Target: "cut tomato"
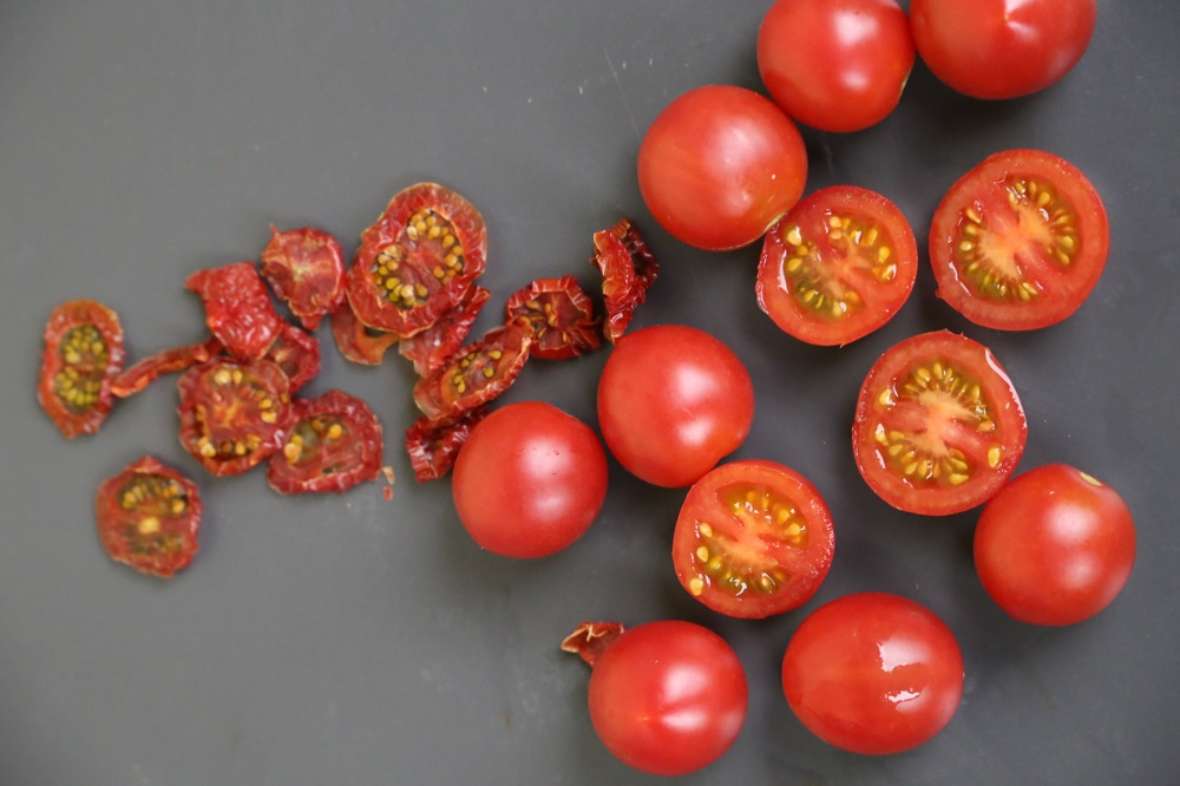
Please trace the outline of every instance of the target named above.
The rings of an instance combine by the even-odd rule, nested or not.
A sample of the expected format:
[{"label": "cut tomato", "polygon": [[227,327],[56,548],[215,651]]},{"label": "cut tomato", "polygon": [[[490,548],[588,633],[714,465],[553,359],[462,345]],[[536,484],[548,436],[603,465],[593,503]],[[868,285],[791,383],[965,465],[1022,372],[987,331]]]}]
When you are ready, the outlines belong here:
[{"label": "cut tomato", "polygon": [[175,347],[158,352],[134,364],[112,379],[111,390],[114,395],[120,398],[126,398],[141,392],[161,376],[180,372],[205,362],[223,351],[223,347],[217,339],[211,338],[202,343]]},{"label": "cut tomato", "polygon": [[951,186],[934,215],[929,240],[929,251],[940,297],[969,320],[986,327],[1002,330],[1031,330],[1055,324],[1072,315],[1092,292],[1105,267],[1109,246],[1109,227],[1105,208],[1095,188],[1079,169],[1053,154],[1037,150],[1020,149],[993,154]]},{"label": "cut tomato", "polygon": [[524,318],[532,327],[534,334],[532,357],[549,360],[561,360],[579,356],[600,347],[602,343],[599,320],[595,317],[593,304],[574,277],[568,275],[558,278],[537,279],[509,297],[506,306],[506,319]]},{"label": "cut tomato", "polygon": [[459,451],[469,438],[474,427],[487,413],[483,409],[470,412],[451,422],[435,423],[426,418],[419,418],[405,433],[404,445],[417,481],[424,482],[439,479],[448,473],[456,461]]},{"label": "cut tomato", "polygon": [[427,376],[447,362],[462,345],[491,294],[489,290],[477,286],[470,289],[461,303],[443,315],[436,323],[426,330],[399,343],[399,354],[412,362],[416,373],[420,376]]},{"label": "cut tomato", "polygon": [[185,288],[197,294],[203,301],[207,326],[214,337],[218,339],[233,356],[248,361],[263,357],[285,325],[271,302],[266,286],[258,274],[253,262],[245,261],[216,268],[200,270],[190,275],[185,283]]},{"label": "cut tomato", "polygon": [[364,401],[339,390],[332,390],[316,398],[297,400],[293,407],[293,425],[284,434],[282,450],[271,458],[266,477],[271,488],[282,494],[344,492],[361,483],[376,480],[381,470],[383,451],[383,430],[380,422]]},{"label": "cut tomato", "polygon": [[331,331],[338,350],[349,361],[357,364],[375,366],[380,364],[389,348],[399,342],[396,335],[366,327],[354,314],[349,304],[345,303],[331,315]]},{"label": "cut tomato", "polygon": [[336,310],[345,300],[343,252],[339,242],[330,234],[322,230],[310,227],[281,231],[271,225],[271,239],[260,255],[262,273],[277,293],[307,330],[314,331],[324,316]]},{"label": "cut tomato", "polygon": [[906,218],[893,202],[876,192],[853,186],[834,186],[818,191],[801,202],[765,237],[756,283],[756,294],[759,305],[783,331],[807,343],[825,346],[848,344],[881,327],[891,319],[908,299],[916,278],[918,257],[914,235]]},{"label": "cut tomato", "polygon": [[979,505],[995,495],[1019,462],[1027,440],[1027,423],[1018,395],[1002,366],[986,347],[968,338],[944,330],[914,336],[890,348],[875,362],[860,390],[852,432],[853,451],[860,474],[876,494],[893,507],[913,513],[936,516],[957,513]]},{"label": "cut tomato", "polygon": [[532,329],[525,320],[519,319],[488,332],[481,340],[462,349],[446,364],[427,377],[420,379],[413,388],[413,398],[420,411],[431,421],[452,420],[497,398],[515,381],[528,359],[533,340]]},{"label": "cut tomato", "polygon": [[289,379],[289,392],[293,394],[302,388],[318,375],[320,368],[320,351],[318,339],[313,335],[293,325],[286,325],[267,353],[266,358],[275,363],[282,369]]},{"label": "cut tomato", "polygon": [[61,304],[51,313],[44,330],[44,347],[37,391],[38,402],[66,438],[97,433],[113,406],[111,380],[122,371],[125,355],[123,330],[116,312],[101,303],[91,300],[76,300]]},{"label": "cut tomato", "polygon": [[625,333],[637,307],[645,301],[647,291],[658,277],[659,265],[644,239],[628,218],[623,218],[610,228],[594,233],[595,252],[591,260],[603,276],[603,292],[606,317],[603,328],[605,337],[613,343]]}]

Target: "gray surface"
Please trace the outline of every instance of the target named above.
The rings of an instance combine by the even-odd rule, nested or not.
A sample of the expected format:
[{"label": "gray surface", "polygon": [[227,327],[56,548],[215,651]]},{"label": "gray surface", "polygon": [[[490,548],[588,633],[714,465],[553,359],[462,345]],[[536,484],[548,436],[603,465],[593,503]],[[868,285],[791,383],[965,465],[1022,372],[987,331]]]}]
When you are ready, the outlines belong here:
[{"label": "gray surface", "polygon": [[[0,315],[3,525],[0,529],[0,784],[6,785],[623,784],[651,782],[614,761],[593,737],[585,709],[585,669],[555,649],[565,631],[582,617],[691,618],[720,630],[742,655],[752,686],[748,724],[728,758],[687,783],[808,784],[1176,784],[1178,771],[1177,594],[1178,288],[1177,5],[1168,0],[1102,1],[1097,38],[1081,67],[1058,88],[1031,100],[982,105],[949,93],[919,66],[899,111],[879,128],[848,138],[810,134],[814,187],[851,180],[894,197],[924,239],[932,209],[948,184],[986,154],[1009,146],[1044,146],[1080,164],[1101,190],[1112,218],[1113,256],[1093,299],[1068,323],[1033,335],[1000,335],[968,325],[935,300],[926,268],[911,302],[889,327],[844,351],[808,348],[783,335],[753,306],[753,250],[718,257],[690,251],[657,230],[641,205],[631,167],[640,132],[673,95],[709,80],[756,85],[752,39],[766,2],[666,1],[514,2],[202,3],[0,2]],[[387,424],[387,447],[401,479],[395,504],[383,504],[376,486],[340,498],[287,500],[269,493],[258,473],[213,484],[176,445],[173,388],[165,384],[119,408],[98,438],[65,444],[36,408],[32,390],[45,314],[63,298],[94,295],[121,311],[134,355],[201,335],[199,305],[179,287],[191,268],[256,256],[270,223],[318,222],[350,242],[397,188],[426,176],[453,184],[483,208],[491,230],[489,327],[508,292],[532,277],[574,271],[589,283],[590,233],[625,212],[640,220],[666,268],[638,322],[684,321],[712,331],[738,350],[757,381],[757,424],[739,456],[776,458],[807,473],[830,500],[838,526],[837,560],[818,601],[859,590],[898,591],[932,606],[960,636],[968,671],[964,704],[947,732],[919,752],[878,761],[842,754],[811,738],[791,715],[778,689],[778,659],[802,613],[750,624],[709,615],[677,587],[666,552],[681,493],[647,488],[612,464],[610,496],[600,521],[576,548],[544,562],[517,564],[481,554],[460,530],[445,482],[416,488],[397,444],[411,417],[408,370],[395,362],[372,372],[346,366],[329,345],[318,389],[339,385],[370,400]],[[1091,623],[1058,632],[1013,624],[988,602],[970,566],[971,515],[926,522],[888,510],[856,476],[846,437],[856,388],[874,357],[902,336],[948,325],[992,345],[1019,387],[1032,426],[1023,469],[1051,460],[1073,461],[1118,487],[1136,512],[1142,551],[1132,582],[1110,611]],[[180,464],[201,481],[209,505],[199,561],[177,582],[164,586],[106,561],[92,533],[92,488],[143,450]],[[529,367],[509,399],[544,398],[590,421],[603,353],[576,363]]]}]

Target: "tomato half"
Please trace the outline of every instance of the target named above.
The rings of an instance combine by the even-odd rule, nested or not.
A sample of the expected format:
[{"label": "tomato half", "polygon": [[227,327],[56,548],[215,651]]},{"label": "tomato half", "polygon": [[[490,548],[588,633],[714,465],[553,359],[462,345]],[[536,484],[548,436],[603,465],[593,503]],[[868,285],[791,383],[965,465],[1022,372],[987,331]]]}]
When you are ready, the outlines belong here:
[{"label": "tomato half", "polygon": [[451,420],[480,407],[503,394],[516,380],[528,359],[533,341],[532,329],[525,320],[518,319],[486,333],[477,343],[464,347],[433,373],[418,380],[413,389],[413,398],[420,411],[431,421]]},{"label": "tomato half", "polygon": [[423,417],[414,422],[405,434],[404,445],[417,481],[424,482],[438,479],[446,475],[452,468],[460,450],[469,438],[473,427],[486,415],[486,410],[481,409],[466,413],[453,421],[435,422]]},{"label": "tomato half", "polygon": [[383,455],[383,430],[380,422],[364,401],[339,390],[331,390],[317,398],[296,400],[292,408],[291,425],[282,436],[282,450],[272,456],[268,467],[267,480],[270,487],[281,494],[338,493],[346,491],[361,483],[376,479],[381,470]]},{"label": "tomato half", "polygon": [[853,132],[878,124],[896,108],[916,57],[907,16],[894,0],[778,0],[763,19],[758,38],[757,57],[761,78],[777,104],[796,121],[829,132]]},{"label": "tomato half", "polygon": [[875,362],[860,390],[852,432],[853,453],[860,473],[872,490],[888,504],[901,510],[931,516],[948,515],[970,509],[994,496],[1018,464],[1027,441],[1027,424],[1020,400],[1003,367],[986,347],[964,336],[940,331],[917,335],[892,346]]},{"label": "tomato half", "polygon": [[524,318],[533,329],[534,339],[531,357],[548,360],[561,360],[576,357],[599,348],[602,343],[599,319],[595,316],[593,303],[573,276],[566,275],[558,278],[537,279],[511,295],[506,304],[506,319]]},{"label": "tomato half", "polygon": [[946,193],[934,216],[929,240],[930,256],[938,286],[938,296],[974,323],[999,330],[1029,330],[1055,324],[1072,315],[1092,292],[1105,267],[1109,246],[1109,228],[1105,208],[1096,190],[1079,169],[1051,153],[1024,149],[995,153],[965,175]]},{"label": "tomato half", "polygon": [[916,242],[908,221],[894,203],[876,192],[852,186],[834,186],[817,191],[802,201],[765,237],[756,283],[756,294],[759,305],[783,331],[807,343],[826,346],[848,344],[876,330],[889,321],[906,302],[916,280],[918,261]]},{"label": "tomato half", "polygon": [[331,331],[338,350],[345,359],[357,364],[374,366],[380,364],[389,348],[398,343],[397,335],[369,328],[357,319],[350,306],[346,303],[331,315]]},{"label": "tomato half", "polygon": [[91,300],[76,300],[61,304],[51,312],[43,333],[44,345],[36,395],[39,403],[66,439],[96,433],[114,406],[110,387],[112,379],[122,371],[125,355],[123,330],[116,312],[101,303]]},{"label": "tomato half", "polygon": [[282,231],[272,226],[270,240],[260,255],[262,273],[277,293],[307,330],[315,331],[323,317],[338,309],[345,301],[343,251],[338,241],[329,233],[311,226]]},{"label": "tomato half", "polygon": [[638,183],[648,209],[665,230],[687,244],[708,250],[726,250],[745,246],[757,240],[797,202],[803,191],[807,173],[807,156],[802,139],[794,123],[769,100],[751,90],[733,86],[713,85],[694,89],[676,99],[656,118],[644,137],[638,156]]},{"label": "tomato half", "polygon": [[606,317],[603,327],[604,336],[613,343],[625,333],[638,306],[645,302],[647,292],[658,276],[659,265],[643,237],[629,219],[623,218],[608,229],[597,232],[593,236],[595,251],[590,261],[603,275],[603,294]]},{"label": "tomato half", "polygon": [[185,283],[185,288],[197,294],[203,301],[207,325],[212,335],[220,341],[229,353],[240,359],[249,361],[263,357],[285,325],[271,302],[266,286],[260,277],[253,262],[245,261],[219,267],[200,270],[190,275]]},{"label": "tomato half", "polygon": [[671,550],[677,579],[692,596],[712,610],[737,618],[764,618],[798,608],[815,594],[830,569],[835,549],[835,533],[831,514],[818,490],[802,475],[773,461],[735,461],[710,471],[691,488],[678,516]]},{"label": "tomato half", "polygon": [[845,596],[820,607],[805,620],[791,638],[782,663],[782,681],[785,698],[801,722],[819,738],[836,747],[856,753],[874,755],[898,753],[919,746],[939,733],[950,721],[961,702],[964,674],[962,655],[954,634],[937,616],[918,603],[899,596],[882,593],[864,593]]},{"label": "tomato half", "polygon": [[111,393],[120,398],[126,398],[141,392],[161,376],[179,372],[200,364],[223,352],[224,348],[217,339],[211,338],[201,343],[170,348],[156,353],[139,361],[113,378],[111,382]]},{"label": "tomato half", "polygon": [[1042,466],[1014,479],[984,509],[974,535],[975,566],[986,591],[1013,618],[1033,624],[1058,626],[1074,624],[1093,617],[1107,607],[1122,590],[1131,575],[1136,553],[1136,532],[1131,512],[1120,495],[1112,488],[1084,472],[1065,465]]},{"label": "tomato half", "polygon": [[491,292],[483,287],[474,286],[470,289],[459,305],[444,314],[428,329],[410,338],[399,341],[399,354],[412,362],[416,373],[420,376],[427,376],[443,366],[462,346],[484,306],[491,297]]}]

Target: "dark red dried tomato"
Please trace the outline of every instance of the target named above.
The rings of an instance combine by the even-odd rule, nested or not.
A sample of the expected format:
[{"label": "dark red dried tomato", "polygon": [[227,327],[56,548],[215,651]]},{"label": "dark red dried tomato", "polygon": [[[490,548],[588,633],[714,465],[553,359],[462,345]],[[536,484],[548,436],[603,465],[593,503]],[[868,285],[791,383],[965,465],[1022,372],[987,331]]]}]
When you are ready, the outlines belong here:
[{"label": "dark red dried tomato", "polygon": [[469,437],[472,429],[486,415],[486,410],[480,409],[466,414],[453,422],[433,422],[426,418],[420,418],[406,431],[404,444],[417,480],[423,482],[441,478],[451,470],[460,449]]},{"label": "dark red dried tomato", "polygon": [[283,494],[343,492],[359,484],[376,479],[381,471],[383,452],[383,430],[380,422],[364,401],[339,390],[332,390],[316,398],[295,400],[293,425],[284,434],[282,450],[271,458],[267,474],[268,484],[276,491]]},{"label": "dark red dried tomato", "polygon": [[244,363],[226,358],[216,358],[189,370],[178,381],[181,444],[214,476],[224,476],[244,473],[275,453],[281,444],[283,432],[291,425],[292,409],[290,405],[288,377],[277,364],[267,360]]},{"label": "dark red dried tomato", "polygon": [[433,421],[452,420],[485,404],[501,395],[515,380],[527,361],[533,340],[531,328],[526,320],[519,319],[488,332],[480,341],[463,348],[443,366],[430,375],[419,380],[413,388],[414,401],[427,418]]},{"label": "dark red dried tomato", "polygon": [[595,254],[591,261],[603,275],[603,290],[606,315],[604,334],[612,343],[624,334],[636,308],[645,301],[647,291],[658,276],[659,266],[642,236],[630,221],[624,217],[609,229],[594,233]]},{"label": "dark red dried tomato", "polygon": [[38,402],[65,437],[69,438],[96,433],[114,405],[110,385],[112,379],[122,371],[125,355],[123,331],[117,314],[105,305],[93,300],[76,300],[61,304],[51,313],[44,330],[44,347],[37,391]]},{"label": "dark red dried tomato", "polygon": [[479,314],[491,296],[490,291],[478,286],[469,290],[467,295],[458,306],[444,314],[433,326],[409,339],[400,342],[399,349],[401,356],[411,361],[417,374],[421,376],[429,375],[450,359],[464,342]]},{"label": "dark red dried tomato", "polygon": [[275,310],[265,286],[252,262],[244,261],[220,267],[200,270],[189,276],[184,287],[201,297],[205,308],[206,322],[212,335],[220,340],[230,354],[244,360],[253,360],[263,357],[283,328],[284,323]]},{"label": "dark red dried tomato", "polygon": [[302,388],[318,375],[321,366],[319,341],[315,336],[293,325],[286,325],[266,355],[266,359],[276,363],[288,377],[290,383],[289,392],[293,394]]},{"label": "dark red dried tomato", "polygon": [[202,343],[175,347],[161,351],[139,361],[113,378],[111,382],[111,393],[120,398],[126,398],[141,392],[161,376],[179,372],[200,364],[221,353],[223,348],[220,342],[213,337]]},{"label": "dark red dried tomato", "polygon": [[193,481],[151,456],[144,456],[101,484],[96,495],[96,515],[98,535],[102,545],[112,559],[145,574],[162,578],[170,578],[190,564],[197,552],[203,506],[198,487]]},{"label": "dark red dried tomato", "polygon": [[625,626],[619,622],[605,621],[588,621],[580,623],[561,643],[560,648],[563,652],[579,655],[589,666],[594,666],[599,655],[611,644],[625,632]]},{"label": "dark red dried tomato", "polygon": [[346,359],[354,363],[365,365],[380,365],[387,350],[399,341],[396,335],[368,328],[358,320],[346,302],[342,307],[331,315],[331,329],[337,348]]},{"label": "dark red dried tomato", "polygon": [[472,283],[484,272],[486,265],[486,225],[479,211],[459,194],[435,183],[419,183],[396,194],[376,222],[364,230],[354,264],[347,276],[347,296],[357,317],[368,326],[408,338],[430,327],[445,313],[461,302]]},{"label": "dark red dried tomato", "polygon": [[338,241],[329,233],[311,226],[282,231],[271,225],[271,238],[260,257],[262,273],[280,297],[308,331],[314,331],[324,317],[337,309],[345,300],[343,251]]},{"label": "dark red dried tomato", "polygon": [[520,317],[526,319],[532,327],[535,340],[531,351],[534,358],[560,360],[575,357],[599,348],[602,343],[599,320],[595,317],[593,303],[572,275],[558,278],[537,279],[511,296],[506,303],[506,316],[508,320]]}]

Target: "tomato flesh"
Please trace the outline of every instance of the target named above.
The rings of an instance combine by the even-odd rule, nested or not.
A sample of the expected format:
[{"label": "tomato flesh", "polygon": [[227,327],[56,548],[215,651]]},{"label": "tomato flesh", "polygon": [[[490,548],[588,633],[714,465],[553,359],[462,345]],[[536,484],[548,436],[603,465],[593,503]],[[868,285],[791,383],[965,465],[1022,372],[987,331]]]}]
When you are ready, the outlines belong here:
[{"label": "tomato flesh", "polygon": [[38,402],[63,435],[68,439],[96,433],[113,407],[111,381],[122,371],[125,357],[123,330],[117,314],[105,305],[93,300],[77,300],[61,304],[51,313],[44,330],[44,348],[37,390]]},{"label": "tomato flesh", "polygon": [[316,398],[297,400],[293,407],[292,424],[282,437],[282,449],[273,455],[268,466],[267,480],[271,488],[282,494],[344,492],[361,483],[376,479],[381,469],[383,454],[383,430],[380,422],[364,401],[339,390],[332,390]]}]

